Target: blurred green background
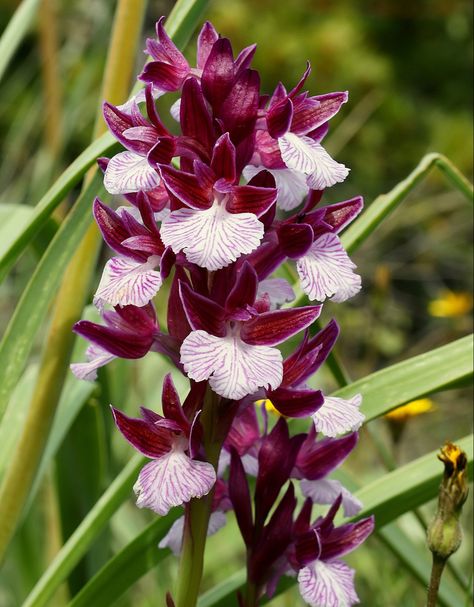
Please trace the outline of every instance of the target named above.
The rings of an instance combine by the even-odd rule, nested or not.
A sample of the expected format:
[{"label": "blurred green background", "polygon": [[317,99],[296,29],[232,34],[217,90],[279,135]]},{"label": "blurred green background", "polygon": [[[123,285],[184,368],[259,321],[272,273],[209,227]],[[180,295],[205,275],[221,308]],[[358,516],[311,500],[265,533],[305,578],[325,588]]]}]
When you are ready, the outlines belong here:
[{"label": "blurred green background", "polygon": [[[235,50],[257,41],[259,47],[253,64],[262,73],[263,89],[270,93],[279,79],[290,87],[297,82],[308,58],[314,67],[307,84],[312,94],[348,89],[351,98],[332,122],[326,146],[333,155],[352,169],[347,182],[330,189],[323,201],[332,203],[361,193],[368,204],[408,175],[424,154],[434,151],[445,154],[465,175],[472,179],[472,3],[464,0],[421,0],[409,3],[386,0],[346,1],[214,0],[205,15],[222,34],[231,38]],[[363,277],[364,293],[344,306],[326,305],[323,320],[335,316],[343,328],[337,351],[353,379],[465,335],[471,329],[472,289],[472,208],[434,171],[353,257]],[[35,204],[55,178],[90,142],[115,2],[100,0],[56,0],[56,23],[48,22],[49,44],[35,30],[27,36],[5,76],[0,96],[0,210],[10,203]],[[374,431],[401,464],[468,433],[472,425],[471,392],[465,389],[433,396],[434,411],[407,421],[398,444],[393,444],[386,419],[371,424]],[[400,565],[376,539],[372,539],[349,559],[358,569],[357,584],[362,604],[370,607],[415,606],[423,604],[425,590],[400,571]],[[210,541],[205,585],[231,574],[239,565],[241,553],[235,553],[235,527],[233,523]],[[175,563],[170,558],[145,577],[120,605],[148,606],[160,604],[161,596],[175,574]],[[33,248],[20,261],[6,283],[0,289],[0,324],[4,327],[35,264],[37,251]],[[23,571],[12,562],[1,580],[0,605],[18,605],[39,572],[34,566]],[[362,440],[348,467],[366,481],[381,474],[383,468],[371,438],[363,429]],[[129,504],[123,509],[112,531],[114,548],[118,548],[151,518]],[[130,455],[130,449],[112,437],[113,447],[101,453],[104,478],[111,478]],[[149,394],[140,382],[150,375],[149,364],[128,365],[128,376],[137,388],[127,399],[130,412]],[[75,436],[86,437],[87,417],[102,420],[104,406],[110,395],[101,390],[76,423]],[[467,574],[471,568],[472,533],[470,501],[464,518],[466,541],[455,559]],[[41,552],[41,529],[23,529],[15,550],[30,550],[32,564]],[[171,2],[151,2],[144,29],[151,36],[156,18],[170,11]],[[66,484],[68,465],[75,466],[74,436],[72,432],[58,474]],[[89,507],[86,497],[83,504],[68,505],[75,513],[61,531],[66,538]],[[405,517],[400,524],[422,547],[424,539],[412,517]],[[3,0],[0,9],[0,29],[4,28],[17,4],[11,0]],[[281,606],[301,604],[292,591],[274,603]],[[79,587],[88,563],[76,570],[71,586]],[[327,391],[335,386],[325,373],[319,379]],[[67,491],[63,491],[59,506],[67,510]],[[424,508],[428,517],[435,507],[431,503]],[[109,421],[100,421],[106,428],[104,436],[109,436]],[[104,483],[96,474],[97,492]],[[56,76],[47,70],[53,60]],[[123,372],[123,364],[117,363],[116,374]],[[137,57],[137,72],[144,60]],[[104,557],[98,550],[97,563]]]}]

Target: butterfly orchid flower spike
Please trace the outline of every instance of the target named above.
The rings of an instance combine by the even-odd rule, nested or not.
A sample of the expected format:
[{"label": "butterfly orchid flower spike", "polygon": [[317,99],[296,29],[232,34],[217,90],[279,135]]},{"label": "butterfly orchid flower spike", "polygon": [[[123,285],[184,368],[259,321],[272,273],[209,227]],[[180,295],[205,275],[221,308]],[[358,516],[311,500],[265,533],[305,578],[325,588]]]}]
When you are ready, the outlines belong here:
[{"label": "butterfly orchid flower spike", "polygon": [[[238,597],[242,607],[255,607],[265,594],[272,596],[282,575],[296,576],[303,601],[314,607],[347,607],[358,602],[352,569],[339,558],[361,544],[374,528],[372,518],[335,524],[335,515],[341,508],[345,516],[355,517],[362,505],[341,483],[328,477],[357,444],[357,430],[363,422],[358,393],[347,400],[326,396],[306,383],[329,355],[340,330],[334,320],[318,332],[310,330],[327,299],[340,303],[358,294],[362,282],[338,235],[362,211],[362,197],[318,207],[325,189],[347,178],[349,170],[330,156],[322,145],[330,120],[347,100],[346,91],[313,96],[303,90],[310,66],[290,92],[280,82],[270,96],[261,93],[259,73],[250,67],[256,46],[246,47],[235,57],[229,40],[218,35],[211,23],[204,24],[197,41],[197,65],[192,67],[166,34],[162,17],[156,27],[157,38],[146,41],[152,59],[138,76],[146,87],[121,107],[104,103],[104,117],[111,132],[125,149],[110,159],[99,159],[106,190],[127,200],[115,210],[96,199],[93,210],[97,224],[114,254],[106,264],[94,300],[104,324],[80,321],[74,330],[90,342],[86,361],[71,366],[78,378],[94,380],[98,369],[117,357],[136,360],[152,351],[167,357],[177,371],[189,379],[189,393],[179,396],[170,373],[165,378],[156,412],[142,407],[140,418],[130,417],[114,406],[112,411],[118,430],[134,448],[151,460],[143,467],[135,484],[138,506],[164,516],[173,508],[183,507],[184,512],[159,544],[181,555],[179,579],[167,602],[178,607],[194,607],[199,592],[206,535],[216,533],[233,511],[246,548],[247,584]],[[280,265],[294,262],[301,286],[312,306],[287,307],[296,298],[291,285],[277,273]],[[169,110],[180,126],[169,131],[156,109],[155,100],[170,91],[180,95]],[[308,418],[308,432],[292,435],[288,418]],[[154,304],[167,307],[167,327],[159,326]],[[272,415],[258,403],[271,403]],[[320,515],[311,517],[315,504]]]}]

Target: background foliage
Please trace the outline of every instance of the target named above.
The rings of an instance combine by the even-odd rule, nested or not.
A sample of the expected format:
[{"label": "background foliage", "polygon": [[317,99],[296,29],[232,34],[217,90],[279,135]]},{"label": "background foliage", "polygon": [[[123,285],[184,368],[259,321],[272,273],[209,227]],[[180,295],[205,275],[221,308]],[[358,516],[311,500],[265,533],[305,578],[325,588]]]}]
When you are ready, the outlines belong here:
[{"label": "background foliage", "polygon": [[[205,15],[239,48],[256,41],[260,45],[254,62],[263,75],[263,88],[270,91],[279,79],[290,85],[296,82],[309,57],[314,68],[307,87],[315,93],[348,88],[351,101],[334,121],[327,149],[353,170],[348,181],[332,189],[324,199],[330,203],[362,193],[367,204],[402,180],[428,151],[444,153],[468,178],[472,169],[471,3],[465,1],[423,0],[410,4],[379,0],[359,2],[299,0],[295,2],[230,0],[211,3]],[[337,355],[353,379],[459,339],[471,330],[472,282],[471,209],[462,194],[448,186],[439,172],[432,171],[354,255],[364,280],[363,294],[345,306],[326,305],[324,320],[334,315],[343,328]],[[91,140],[114,5],[100,0],[57,2],[55,19],[33,27],[22,41],[3,78],[0,101],[0,254],[5,251],[15,230],[28,222],[32,208],[64,169],[88,146]],[[165,364],[150,358],[136,363],[114,362],[95,386],[67,380],[44,463],[42,481],[38,480],[0,576],[0,605],[21,605],[63,542],[70,536],[131,457],[131,450],[113,430],[107,404],[111,402],[133,413],[139,404],[156,408]],[[434,411],[409,420],[397,443],[387,419],[377,419],[363,429],[359,446],[341,473],[349,484],[357,477],[360,486],[384,477],[387,467],[402,465],[438,448],[444,440],[465,437],[471,426],[471,395],[468,387],[433,393]],[[423,604],[424,588],[413,568],[401,571],[394,544],[401,528],[412,543],[397,546],[403,560],[429,561],[418,519],[407,513],[350,557],[358,572],[358,587],[362,603],[374,607]],[[50,604],[65,605],[97,571],[154,520],[152,516],[133,507],[129,484],[121,492],[129,498],[94,539]],[[0,287],[0,326],[6,328],[23,290],[53,234],[79,192],[79,184],[69,192],[56,214],[35,238]],[[83,599],[83,605],[159,605],[176,572],[176,561],[155,549],[161,527],[148,534],[138,554],[161,559],[159,566],[140,579],[122,598]],[[0,474],[8,462],[34,387],[38,356],[48,326],[45,322],[35,336],[28,368],[18,383],[0,432]],[[230,577],[242,566],[242,551],[232,519],[224,530],[209,540],[204,589]],[[467,539],[453,559],[462,579],[472,570],[471,499],[463,516]],[[466,595],[448,571],[445,590],[447,604],[462,605]],[[158,15],[169,13],[172,3],[152,2],[143,26],[148,36]],[[313,380],[329,392],[339,387],[327,368]],[[11,0],[5,0],[0,7],[0,27],[4,29],[17,5]],[[274,605],[296,605],[294,588],[276,599]],[[430,518],[435,505],[430,501],[422,507],[421,518]],[[84,347],[78,342],[73,360],[81,358]],[[57,46],[45,44],[40,27]],[[434,474],[442,472],[432,455]],[[456,294],[457,299],[446,299],[446,291]],[[134,558],[124,568],[132,572]]]}]

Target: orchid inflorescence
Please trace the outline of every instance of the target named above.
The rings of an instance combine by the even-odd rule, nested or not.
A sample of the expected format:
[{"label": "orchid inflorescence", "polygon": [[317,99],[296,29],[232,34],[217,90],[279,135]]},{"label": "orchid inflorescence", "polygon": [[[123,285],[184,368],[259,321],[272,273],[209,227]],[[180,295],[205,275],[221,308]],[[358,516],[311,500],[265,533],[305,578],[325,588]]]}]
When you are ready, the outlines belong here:
[{"label": "orchid inflorescence", "polygon": [[[128,203],[114,211],[97,198],[92,211],[105,241],[117,254],[106,263],[94,300],[105,323],[77,322],[74,330],[89,341],[88,362],[71,365],[76,376],[95,380],[98,368],[118,357],[137,360],[152,350],[168,357],[179,371],[189,378],[189,392],[182,403],[169,374],[164,378],[161,414],[144,408],[138,420],[112,408],[116,425],[127,440],[151,461],[143,467],[136,483],[137,504],[164,516],[173,507],[186,504],[187,516],[177,520],[159,546],[181,552],[185,527],[194,523],[188,509],[194,498],[209,497],[209,535],[226,523],[226,512],[233,509],[247,550],[248,585],[255,591],[240,599],[243,605],[254,605],[265,591],[271,596],[281,575],[297,575],[302,598],[312,606],[346,606],[358,602],[353,581],[354,573],[339,557],[357,547],[373,531],[372,517],[335,526],[334,518],[341,505],[346,516],[356,516],[362,504],[336,480],[327,478],[355,446],[362,421],[360,394],[347,399],[326,396],[306,383],[326,359],[340,331],[334,320],[317,333],[309,332],[326,299],[342,303],[360,290],[361,281],[337,234],[363,209],[361,197],[318,208],[324,189],[344,180],[349,170],[331,158],[322,145],[330,120],[347,100],[345,91],[314,96],[302,91],[311,67],[289,93],[280,82],[271,96],[261,94],[259,73],[249,67],[256,47],[246,47],[235,59],[229,40],[218,35],[211,23],[204,24],[197,41],[197,67],[192,67],[164,31],[163,18],[157,23],[157,39],[147,40],[148,61],[139,77],[147,86],[121,107],[104,102],[104,117],[111,132],[126,149],[110,159],[99,159],[107,192],[125,197]],[[318,305],[283,307],[296,298],[290,283],[273,273],[287,260],[294,260],[302,291]],[[155,100],[170,91],[181,95],[170,111],[181,127],[178,136],[167,128],[157,112]],[[166,332],[159,326],[153,301],[165,281],[169,282]],[[288,418],[313,418],[309,432],[290,436]],[[303,330],[303,340],[285,360],[277,346]],[[331,506],[325,515],[312,520],[312,504]],[[262,402],[269,402],[278,415],[269,414]]]}]

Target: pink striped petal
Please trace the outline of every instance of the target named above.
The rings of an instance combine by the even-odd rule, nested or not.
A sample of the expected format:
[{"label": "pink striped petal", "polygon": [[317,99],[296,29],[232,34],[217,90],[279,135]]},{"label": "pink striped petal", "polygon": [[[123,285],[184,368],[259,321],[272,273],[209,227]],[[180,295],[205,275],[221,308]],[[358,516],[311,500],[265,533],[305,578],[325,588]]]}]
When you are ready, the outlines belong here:
[{"label": "pink striped petal", "polygon": [[226,398],[237,400],[255,392],[260,387],[270,387],[274,389],[280,385],[282,378],[282,355],[276,348],[265,346],[255,346],[246,344],[236,335],[229,335],[224,338],[219,338],[199,329],[189,334],[184,341],[180,349],[181,361],[188,376],[197,381],[209,380],[210,385],[214,391]]},{"label": "pink striped petal", "polygon": [[86,350],[86,357],[88,362],[78,363],[74,363],[70,365],[71,370],[78,379],[89,381],[94,381],[97,377],[97,369],[107,364],[117,357],[115,356],[96,344],[91,344]]},{"label": "pink striped petal", "polygon": [[360,602],[355,591],[354,582],[355,571],[348,567],[344,562],[335,560],[336,561],[326,562],[317,560],[299,571],[298,576],[299,590],[302,597],[311,607],[349,607]]},{"label": "pink striped petal", "polygon": [[365,417],[359,410],[362,400],[362,396],[358,394],[347,400],[336,397],[325,397],[323,404],[312,416],[316,430],[327,436],[332,437],[352,431],[357,430],[363,423]]},{"label": "pink striped petal", "polygon": [[175,253],[183,251],[189,261],[212,271],[222,268],[233,262],[243,254],[247,254],[257,248],[263,236],[264,226],[253,213],[230,213],[221,205],[214,203],[211,208],[204,210],[199,210],[184,208],[173,212],[163,221],[161,229],[161,236],[165,246],[170,246]]},{"label": "pink striped petal", "polygon": [[209,463],[191,459],[179,448],[175,448],[162,457],[146,464],[140,473],[137,481],[134,486],[134,490],[137,496],[137,506],[141,508],[146,507],[163,516],[167,514],[172,507],[182,505],[194,497],[201,497],[209,493],[216,481],[216,475],[213,466]]},{"label": "pink striped petal", "polygon": [[347,176],[350,170],[343,165],[336,162],[326,151],[321,145],[309,137],[305,136],[298,136],[293,133],[288,133],[278,139],[279,148],[284,162],[288,168],[293,169],[308,176],[307,185],[311,188],[317,190],[321,190],[343,181]]},{"label": "pink striped petal", "polygon": [[356,295],[361,288],[361,277],[353,271],[356,266],[351,260],[344,249],[338,236],[333,233],[326,233],[316,239],[309,251],[297,261],[297,269],[301,282],[301,287],[311,300],[324,301],[327,297],[336,302],[342,302]]},{"label": "pink striped petal", "polygon": [[111,194],[123,194],[150,190],[158,186],[160,182],[159,174],[148,163],[147,159],[139,155],[129,151],[125,151],[118,154],[109,161],[104,177],[104,184],[107,191]]},{"label": "pink striped petal", "polygon": [[278,207],[286,211],[290,211],[300,205],[304,197],[308,192],[309,188],[307,184],[305,175],[299,172],[289,168],[279,169],[267,169],[262,166],[258,166],[248,165],[243,171],[243,175],[248,181],[262,170],[266,170],[273,175],[278,193],[277,198],[277,203]]},{"label": "pink striped petal", "polygon": [[160,257],[152,254],[144,264],[125,257],[113,257],[106,263],[100,283],[94,298],[94,303],[100,308],[105,303],[115,306],[134,305],[138,307],[144,306],[155,296],[162,284],[162,279],[159,271],[153,269],[158,266]]},{"label": "pink striped petal", "polygon": [[[169,548],[175,556],[179,555],[181,551],[184,526],[184,515],[175,521],[164,538],[159,542],[158,547],[162,549]],[[211,513],[207,530],[207,537],[214,535],[227,523],[226,515],[221,511],[218,511]]]},{"label": "pink striped petal", "polygon": [[340,494],[342,497],[342,504],[344,511],[344,515],[347,517],[355,516],[362,509],[362,503],[345,488],[339,481],[332,479],[323,479],[314,480],[301,480],[300,485],[303,495],[310,498],[315,504],[333,504]]},{"label": "pink striped petal", "polygon": [[259,284],[257,294],[257,300],[267,295],[270,299],[271,309],[275,309],[285,303],[293,301],[295,298],[295,294],[290,284],[284,278],[271,278],[262,280]]}]

